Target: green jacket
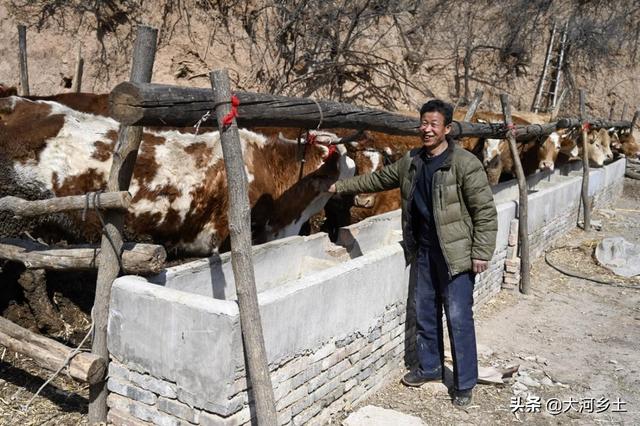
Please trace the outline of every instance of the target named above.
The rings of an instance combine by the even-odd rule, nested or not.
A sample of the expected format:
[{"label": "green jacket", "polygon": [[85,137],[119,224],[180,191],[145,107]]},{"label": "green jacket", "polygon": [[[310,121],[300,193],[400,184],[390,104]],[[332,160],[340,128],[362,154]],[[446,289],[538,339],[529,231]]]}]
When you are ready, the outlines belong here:
[{"label": "green jacket", "polygon": [[[481,163],[474,155],[460,147],[453,140],[448,147],[448,156],[444,163],[433,175],[433,211],[437,235],[446,261],[450,276],[472,270],[471,259],[490,260],[495,249],[497,229],[497,214],[493,197],[485,172]],[[412,231],[411,208],[415,186],[415,179],[424,164],[420,155],[421,149],[413,149],[406,154],[400,160],[373,173],[354,177],[336,182],[336,192],[341,193],[368,193],[400,188],[402,201],[402,227],[406,260],[408,264],[415,259],[417,252],[417,245]]]}]

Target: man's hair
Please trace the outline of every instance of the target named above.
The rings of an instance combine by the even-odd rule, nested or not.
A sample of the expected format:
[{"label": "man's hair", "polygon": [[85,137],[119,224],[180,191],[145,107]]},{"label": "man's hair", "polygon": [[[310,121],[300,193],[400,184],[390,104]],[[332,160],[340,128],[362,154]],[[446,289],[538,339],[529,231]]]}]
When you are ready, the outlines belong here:
[{"label": "man's hair", "polygon": [[453,106],[439,99],[433,99],[423,104],[420,110],[420,116],[428,112],[438,112],[443,115],[445,120],[444,124],[447,125],[451,124],[453,117]]}]

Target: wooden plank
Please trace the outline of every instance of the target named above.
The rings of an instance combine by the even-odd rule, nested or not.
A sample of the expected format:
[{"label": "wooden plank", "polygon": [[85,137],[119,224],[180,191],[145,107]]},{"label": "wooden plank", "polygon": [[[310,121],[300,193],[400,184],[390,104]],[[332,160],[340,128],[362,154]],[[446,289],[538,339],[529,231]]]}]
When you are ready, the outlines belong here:
[{"label": "wooden plank", "polygon": [[28,217],[36,216],[60,212],[68,211],[89,209],[93,210],[98,205],[100,209],[113,209],[126,210],[130,207],[132,198],[128,191],[117,191],[119,192],[98,193],[91,193],[84,195],[62,197],[40,200],[26,200],[12,196],[7,196],[0,199],[0,211],[5,210],[11,211],[15,216]]},{"label": "wooden plank", "polygon": [[[248,196],[248,186],[237,125],[235,121],[220,132],[220,136],[228,185],[229,203],[229,226],[233,269],[236,285],[241,328],[247,363],[248,379],[251,383],[255,400],[257,423],[261,425],[277,425],[275,400],[268,365],[256,289],[251,246],[251,229],[250,208]],[[214,113],[219,123],[231,110],[229,105],[231,94],[227,69],[211,71],[210,77],[214,101],[217,106]]]},{"label": "wooden plank", "polygon": [[581,192],[582,205],[583,209],[584,229],[586,231],[590,230],[591,206],[591,202],[588,194],[589,182],[589,174],[590,170],[589,165],[588,139],[587,129],[585,125],[587,122],[587,118],[585,109],[586,99],[586,92],[584,89],[580,89],[579,96],[580,117],[583,124],[582,131],[582,143],[583,153],[582,157],[583,171],[583,176]]},{"label": "wooden plank", "polygon": [[[28,268],[34,268],[50,270],[93,270],[99,267],[101,248],[96,245],[78,245],[66,247],[50,247],[38,243],[12,238],[1,238],[0,243],[0,258],[22,263]],[[148,275],[158,273],[163,269],[166,259],[166,252],[163,246],[150,244],[130,243],[124,243],[122,261],[125,273],[143,275]]]},{"label": "wooden plank", "polygon": [[27,43],[26,36],[26,26],[21,24],[17,26],[18,32],[19,57],[20,75],[20,92],[21,96],[29,96],[30,94],[28,71]]},{"label": "wooden plank", "polygon": [[[73,349],[66,346],[56,341],[37,334],[21,327],[0,316],[0,345],[4,346],[11,350],[30,357],[40,366],[48,370],[55,371],[61,367],[64,361]],[[68,364],[67,371],[75,379],[92,384],[101,380],[105,377],[106,369],[106,363],[105,359],[91,353],[80,352],[74,356]]]},{"label": "wooden plank", "polygon": [[[518,225],[521,265],[520,267],[521,277],[520,289],[523,294],[530,294],[530,266],[529,251],[528,228],[528,188],[525,176],[516,144],[515,138],[510,131],[507,136],[516,174],[518,184],[519,194],[518,212],[519,226]],[[512,120],[508,94],[500,94],[505,124],[508,127],[512,125]]]},{"label": "wooden plank", "polygon": [[[120,263],[119,258],[123,243],[121,231],[124,225],[124,214],[114,211],[106,213],[105,218],[106,223],[101,244],[101,260],[98,272],[94,305],[94,336],[92,352],[100,357],[108,359],[107,338],[107,326],[109,302],[112,284],[120,270]],[[142,135],[142,128],[121,126],[107,185],[107,191],[114,192],[128,189],[131,179]],[[138,82],[149,82],[151,79],[157,41],[157,29],[139,25],[133,51],[133,56],[130,80]],[[90,386],[89,393],[89,424],[103,423],[107,422],[107,390],[105,380]]]}]

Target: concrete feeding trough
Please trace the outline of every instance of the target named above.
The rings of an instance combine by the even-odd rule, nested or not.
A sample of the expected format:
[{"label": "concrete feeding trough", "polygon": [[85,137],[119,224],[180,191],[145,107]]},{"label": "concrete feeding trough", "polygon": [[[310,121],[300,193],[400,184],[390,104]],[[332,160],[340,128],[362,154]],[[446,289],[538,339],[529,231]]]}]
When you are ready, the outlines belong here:
[{"label": "concrete feeding trough", "polygon": [[[412,321],[406,321],[409,296],[410,268],[406,268],[401,244],[400,213],[396,210],[341,229],[334,245],[325,233],[287,238],[253,247],[253,259],[268,359],[271,367],[280,424],[322,423],[334,412],[358,402],[398,373],[403,365],[413,362],[414,343]],[[109,375],[110,421],[117,424],[142,420],[159,424],[246,424],[253,415],[245,372],[239,317],[230,253],[171,267],[149,279],[133,276],[118,277],[113,286],[108,329],[108,344],[112,362]],[[576,226],[580,198],[581,172],[566,168],[550,174],[529,177],[530,188],[537,191],[529,195],[529,229],[532,254],[538,255],[557,238]],[[477,276],[474,294],[477,308],[493,297],[501,288],[510,222],[516,216],[518,191],[516,184],[502,184],[494,191],[499,221],[496,252],[487,272]],[[618,161],[590,173],[590,192],[595,198],[595,206],[604,206],[621,193],[626,162]]]}]

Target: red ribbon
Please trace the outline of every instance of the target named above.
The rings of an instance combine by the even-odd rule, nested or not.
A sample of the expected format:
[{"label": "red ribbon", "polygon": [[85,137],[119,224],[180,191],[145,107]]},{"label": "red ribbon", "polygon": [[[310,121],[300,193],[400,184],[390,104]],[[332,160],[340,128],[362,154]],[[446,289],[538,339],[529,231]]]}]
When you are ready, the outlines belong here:
[{"label": "red ribbon", "polygon": [[328,151],[326,155],[322,157],[324,162],[327,162],[333,155],[337,154],[337,149],[335,145],[328,143],[322,143],[318,141],[316,135],[309,132],[307,132],[307,138],[306,140],[308,145],[322,145],[327,147]]},{"label": "red ribbon", "polygon": [[517,134],[516,129],[516,125],[513,123],[510,124],[506,126],[512,133],[515,138]]},{"label": "red ribbon", "polygon": [[582,130],[585,132],[587,132],[589,131],[591,126],[589,122],[584,122],[582,126]]},{"label": "red ribbon", "polygon": [[231,95],[231,110],[228,114],[223,117],[223,126],[228,126],[232,124],[234,118],[238,117],[238,107],[240,104],[239,98],[235,95]]}]

